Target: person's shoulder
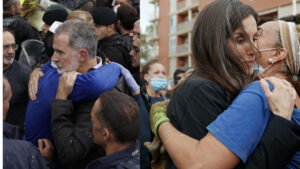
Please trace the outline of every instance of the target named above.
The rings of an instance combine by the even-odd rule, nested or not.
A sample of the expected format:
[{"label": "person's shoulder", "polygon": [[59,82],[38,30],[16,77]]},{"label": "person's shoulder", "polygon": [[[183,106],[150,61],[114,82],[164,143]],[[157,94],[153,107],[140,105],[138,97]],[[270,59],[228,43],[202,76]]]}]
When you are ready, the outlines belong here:
[{"label": "person's shoulder", "polygon": [[208,91],[212,90],[219,91],[219,90],[221,91],[225,90],[218,84],[217,83],[205,78],[198,76],[194,75],[188,79],[184,83],[182,87],[185,90],[199,90]]},{"label": "person's shoulder", "polygon": [[125,161],[121,163],[120,163],[118,167],[124,169],[122,168],[127,169],[139,169],[140,167],[140,148],[139,150],[140,144],[138,140],[136,143],[129,148],[130,149],[129,154],[130,152],[130,158],[129,158]]},{"label": "person's shoulder", "polygon": [[3,153],[4,157],[3,160],[4,168],[12,168],[12,169],[16,168],[20,168],[20,166],[24,167],[28,165],[29,162],[32,168],[37,168],[41,169],[42,168],[46,168],[46,164],[39,151],[36,146],[35,146],[30,142],[22,140],[7,139],[3,139]]},{"label": "person's shoulder", "polygon": [[3,122],[3,138],[14,139],[19,139],[20,135],[19,130],[19,126],[13,125],[8,123],[4,121]]},{"label": "person's shoulder", "polygon": [[300,109],[296,108],[295,107],[292,115],[292,121],[298,124],[299,126],[300,124]]},{"label": "person's shoulder", "polygon": [[[264,93],[264,92],[261,86],[260,85],[260,81],[254,81],[248,85],[241,91],[242,93],[247,92],[255,93],[259,95],[265,94]],[[267,81],[268,84],[270,88],[270,90],[273,90],[273,85],[269,82]]]},{"label": "person's shoulder", "polygon": [[[5,148],[6,146],[7,150],[12,150],[10,151],[8,152],[14,152],[13,150],[18,150],[19,154],[20,153],[23,151],[29,153],[34,153],[38,152],[37,146],[36,148],[31,142],[23,140],[13,139],[4,139],[3,142]],[[4,151],[5,153],[5,149],[4,147]],[[12,148],[13,146],[13,149],[10,149]],[[11,148],[9,148],[10,146]]]},{"label": "person's shoulder", "polygon": [[30,67],[16,60],[14,60],[15,66],[20,70],[25,73],[30,73],[32,71]]}]

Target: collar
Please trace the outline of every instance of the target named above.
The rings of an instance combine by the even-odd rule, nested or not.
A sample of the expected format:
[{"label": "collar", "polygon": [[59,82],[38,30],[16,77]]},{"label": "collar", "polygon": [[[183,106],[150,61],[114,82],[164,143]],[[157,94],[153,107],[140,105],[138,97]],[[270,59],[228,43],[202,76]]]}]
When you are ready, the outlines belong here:
[{"label": "collar", "polygon": [[102,60],[99,56],[96,56],[97,63],[98,64],[93,67],[89,69],[89,71],[94,70],[99,68],[103,65]]},{"label": "collar", "polygon": [[121,151],[116,152],[107,156],[105,156],[91,162],[87,167],[87,169],[92,169],[99,168],[106,169],[114,168],[114,166],[116,166],[120,165],[125,162],[140,155],[139,150],[139,141],[136,141],[134,144],[125,149]]}]

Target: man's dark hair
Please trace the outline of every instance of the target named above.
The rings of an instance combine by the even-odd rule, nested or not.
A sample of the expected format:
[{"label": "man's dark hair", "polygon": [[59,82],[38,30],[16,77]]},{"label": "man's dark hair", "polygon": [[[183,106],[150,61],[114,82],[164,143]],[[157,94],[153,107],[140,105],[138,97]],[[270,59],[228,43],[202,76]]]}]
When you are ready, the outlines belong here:
[{"label": "man's dark hair", "polygon": [[139,109],[137,104],[135,100],[129,96],[123,93],[121,93],[115,90],[111,90],[103,93],[99,97],[100,102],[100,106],[99,110],[95,113],[97,120],[98,120],[113,133],[115,137],[115,141],[120,143],[135,142],[139,135]]},{"label": "man's dark hair", "polygon": [[6,32],[8,32],[12,34],[15,39],[15,36],[14,31],[6,27],[3,27],[3,33]]},{"label": "man's dark hair", "polygon": [[[76,9],[80,9],[81,10],[90,12],[95,8],[96,4],[93,0],[87,0],[87,1],[81,4],[79,5],[81,6],[77,6]],[[77,1],[78,3],[78,0]]]},{"label": "man's dark hair", "polygon": [[139,17],[137,12],[135,8],[127,5],[122,5],[118,8],[117,15],[117,19],[120,20],[121,23],[123,27],[127,30],[132,30],[134,28],[134,24],[136,20],[138,20]]},{"label": "man's dark hair", "polygon": [[174,80],[175,78],[178,74],[185,73],[187,71],[183,70],[185,69],[180,68],[176,69],[173,75]]},{"label": "man's dark hair", "polygon": [[3,0],[3,10],[4,12],[9,11],[11,6],[14,5],[18,4],[17,3],[17,0]]},{"label": "man's dark hair", "polygon": [[187,71],[181,68],[178,69],[176,69],[173,75],[174,82],[175,86],[179,81],[181,78],[176,76],[179,74],[184,73]]}]

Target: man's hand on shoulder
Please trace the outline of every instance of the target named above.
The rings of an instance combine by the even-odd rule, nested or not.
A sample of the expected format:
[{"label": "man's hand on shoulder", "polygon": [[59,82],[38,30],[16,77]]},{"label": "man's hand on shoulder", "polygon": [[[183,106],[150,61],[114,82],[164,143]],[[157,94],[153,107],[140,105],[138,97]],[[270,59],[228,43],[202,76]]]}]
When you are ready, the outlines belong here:
[{"label": "man's hand on shoulder", "polygon": [[73,89],[74,85],[76,79],[78,74],[80,73],[73,71],[71,72],[67,72],[63,73],[59,80],[58,88],[56,96],[56,99],[61,99],[66,100],[67,98],[71,93]]}]

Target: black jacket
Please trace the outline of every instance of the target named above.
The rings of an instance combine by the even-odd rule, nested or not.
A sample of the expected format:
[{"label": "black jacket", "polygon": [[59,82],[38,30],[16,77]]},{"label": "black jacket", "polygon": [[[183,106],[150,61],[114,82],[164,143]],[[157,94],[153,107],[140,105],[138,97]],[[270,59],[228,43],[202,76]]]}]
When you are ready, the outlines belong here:
[{"label": "black jacket", "polygon": [[126,46],[126,45],[122,38],[119,34],[116,33],[111,36],[98,41],[97,54],[98,56],[102,56],[103,54],[111,61],[116,62],[122,65],[126,68],[130,70],[131,66],[131,61],[129,53],[130,52]]},{"label": "black jacket", "polygon": [[87,169],[140,169],[140,158],[139,141],[136,141],[136,142],[127,148],[118,152],[116,152],[107,156],[100,158],[91,162],[86,168]]},{"label": "black jacket", "polygon": [[5,121],[12,124],[20,126],[21,131],[22,131],[24,127],[24,123],[25,115],[27,107],[29,101],[28,88],[29,77],[31,72],[31,69],[27,66],[21,63],[16,60],[15,59],[8,69],[4,70],[3,73],[7,78],[11,86],[12,93],[12,97],[10,103],[10,108],[7,114],[6,120]]},{"label": "black jacket", "polygon": [[52,103],[52,131],[57,153],[59,158],[64,165],[68,168],[73,169],[84,169],[88,163],[100,157],[105,155],[104,149],[94,144],[93,139],[92,131],[91,112],[94,102],[94,101],[85,102],[77,103],[73,105],[70,100],[64,100],[54,99]]},{"label": "black jacket", "polygon": [[19,138],[19,134],[18,127],[9,124],[5,122],[3,122],[3,169],[21,169],[19,168],[26,169],[47,169],[46,161],[45,160],[41,155],[38,149],[30,142],[29,142],[22,140],[18,140]]}]

